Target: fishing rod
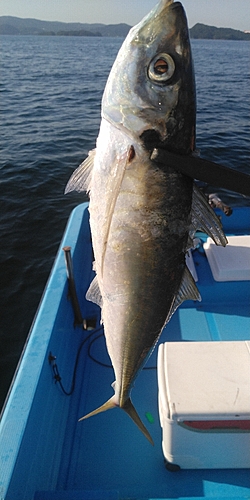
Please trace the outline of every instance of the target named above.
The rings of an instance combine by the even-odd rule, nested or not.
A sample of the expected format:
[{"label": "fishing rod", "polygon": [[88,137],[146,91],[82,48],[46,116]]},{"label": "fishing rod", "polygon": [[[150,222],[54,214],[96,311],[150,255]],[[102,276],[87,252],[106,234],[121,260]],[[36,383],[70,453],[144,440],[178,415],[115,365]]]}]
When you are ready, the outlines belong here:
[{"label": "fishing rod", "polygon": [[184,156],[176,154],[160,148],[155,148],[151,155],[151,160],[161,164],[167,165],[167,166],[179,171],[184,174],[195,179],[205,182],[211,185],[227,189],[246,196],[250,196],[250,175],[208,160],[200,158],[199,156]]}]

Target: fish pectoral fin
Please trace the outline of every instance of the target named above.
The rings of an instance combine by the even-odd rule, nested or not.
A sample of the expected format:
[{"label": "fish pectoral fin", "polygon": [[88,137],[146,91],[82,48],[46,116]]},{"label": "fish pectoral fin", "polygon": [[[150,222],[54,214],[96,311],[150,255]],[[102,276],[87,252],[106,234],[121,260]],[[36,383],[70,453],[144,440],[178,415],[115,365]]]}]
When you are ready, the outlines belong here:
[{"label": "fish pectoral fin", "polygon": [[154,446],[154,443],[149,432],[141,420],[130,398],[128,398],[123,405],[122,408],[130,417],[138,427],[151,444]]},{"label": "fish pectoral fin", "polygon": [[186,265],[183,275],[179,290],[177,295],[172,305],[170,312],[168,316],[167,321],[168,322],[178,307],[186,300],[196,300],[201,301],[201,297],[194,280],[192,275],[189,270],[187,266]]},{"label": "fish pectoral fin", "polygon": [[102,405],[96,409],[84,416],[79,419],[79,421],[81,421],[86,419],[97,414],[108,410],[113,408],[117,407],[117,404],[115,402],[115,396],[112,396],[111,398]]},{"label": "fish pectoral fin", "polygon": [[72,191],[82,192],[83,191],[89,191],[91,182],[92,173],[96,151],[95,149],[90,151],[88,156],[81,164],[73,173],[68,182],[65,189],[65,194],[66,194]]},{"label": "fish pectoral fin", "polygon": [[100,290],[98,280],[96,275],[95,277],[92,281],[86,294],[86,298],[87,300],[95,303],[101,307],[102,309],[103,301],[102,296]]},{"label": "fish pectoral fin", "polygon": [[190,232],[192,237],[197,229],[202,230],[212,238],[216,245],[226,246],[227,242],[227,239],[223,231],[221,222],[213,210],[208,203],[207,199],[205,197],[198,187],[194,185],[193,192],[192,211],[192,215]]}]

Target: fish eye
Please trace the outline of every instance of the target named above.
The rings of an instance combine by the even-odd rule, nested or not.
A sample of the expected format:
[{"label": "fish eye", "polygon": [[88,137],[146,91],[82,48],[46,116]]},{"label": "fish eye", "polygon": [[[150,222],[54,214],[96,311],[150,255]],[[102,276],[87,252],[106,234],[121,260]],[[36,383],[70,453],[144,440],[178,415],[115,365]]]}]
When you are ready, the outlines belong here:
[{"label": "fish eye", "polygon": [[175,65],[174,61],[170,55],[165,53],[161,53],[156,56],[153,59],[150,63],[148,70],[148,75],[151,80],[157,83],[157,82],[162,83],[167,82],[173,76],[175,69]]}]

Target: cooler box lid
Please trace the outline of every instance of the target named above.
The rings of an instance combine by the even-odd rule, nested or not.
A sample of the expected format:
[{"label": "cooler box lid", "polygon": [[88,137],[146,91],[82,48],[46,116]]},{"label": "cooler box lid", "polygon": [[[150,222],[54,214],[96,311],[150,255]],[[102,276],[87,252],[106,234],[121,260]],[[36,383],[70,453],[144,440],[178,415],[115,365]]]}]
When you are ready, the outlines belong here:
[{"label": "cooler box lid", "polygon": [[230,341],[210,342],[167,342],[159,346],[157,363],[160,407],[160,416],[175,420],[182,421],[187,419],[202,420],[236,420],[234,419],[250,420],[250,341]]},{"label": "cooler box lid", "polygon": [[228,241],[228,245],[224,247],[216,245],[211,238],[208,238],[206,243],[204,245],[204,249],[212,272],[213,276],[216,281],[243,281],[250,280],[250,235],[245,235],[243,236],[231,236],[227,237]]}]

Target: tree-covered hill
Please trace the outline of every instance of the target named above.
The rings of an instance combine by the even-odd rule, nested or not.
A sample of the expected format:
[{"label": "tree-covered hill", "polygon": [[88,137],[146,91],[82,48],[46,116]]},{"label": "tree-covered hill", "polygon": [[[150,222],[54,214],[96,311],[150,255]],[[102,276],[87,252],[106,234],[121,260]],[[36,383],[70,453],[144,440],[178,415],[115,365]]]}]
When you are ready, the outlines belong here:
[{"label": "tree-covered hill", "polygon": [[250,40],[250,33],[245,33],[241,31],[228,28],[219,28],[212,26],[205,25],[200,23],[195,24],[190,30],[190,37],[194,39],[210,39],[241,40]]},{"label": "tree-covered hill", "polygon": [[[5,35],[48,35],[53,36],[96,36],[117,37],[121,37],[125,38],[131,26],[123,23],[119,24],[111,24],[107,25],[103,24],[73,23],[67,23],[51,21],[43,21],[35,19],[26,19],[9,16],[0,16],[0,34]],[[229,28],[219,28],[198,23],[190,29],[190,37],[196,39],[215,39],[238,40],[250,40],[250,34]]]}]

